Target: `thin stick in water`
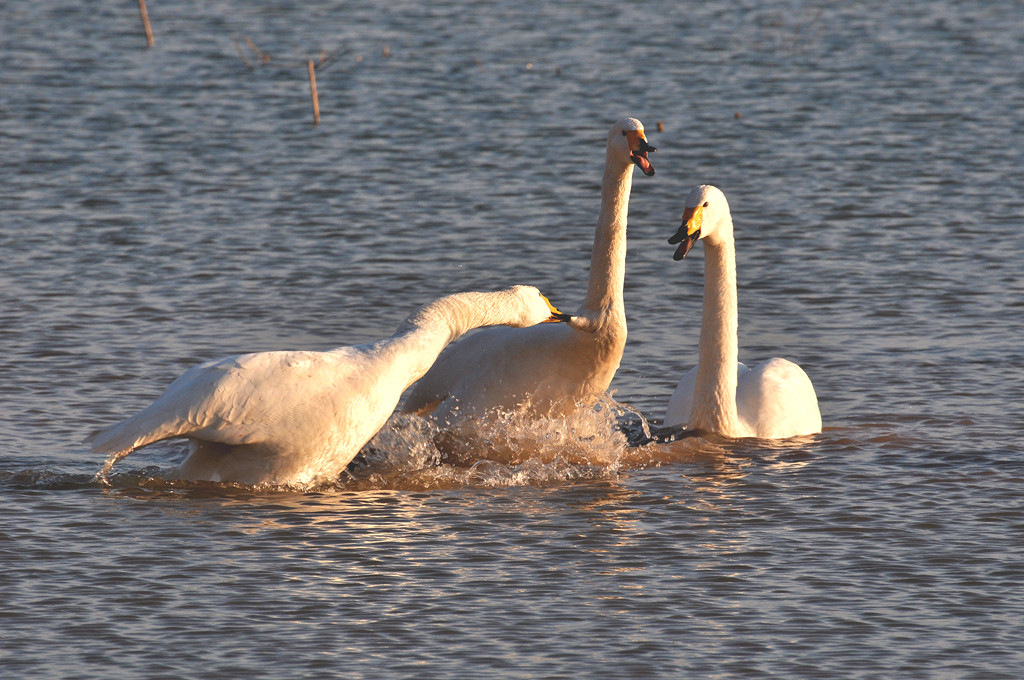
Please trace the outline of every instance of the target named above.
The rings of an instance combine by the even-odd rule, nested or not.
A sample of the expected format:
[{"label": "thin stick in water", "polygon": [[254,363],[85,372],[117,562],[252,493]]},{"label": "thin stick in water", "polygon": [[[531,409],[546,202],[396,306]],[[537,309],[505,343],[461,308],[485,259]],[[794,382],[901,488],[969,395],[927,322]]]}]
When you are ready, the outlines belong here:
[{"label": "thin stick in water", "polygon": [[318,97],[315,74],[315,68],[313,60],[308,60],[308,70],[311,89],[311,95],[313,107],[314,119],[314,125],[319,124],[320,120],[320,114],[319,110]]},{"label": "thin stick in water", "polygon": [[154,40],[149,19],[145,0],[138,0],[140,12],[144,27],[147,41],[147,46],[151,48],[154,44]]}]

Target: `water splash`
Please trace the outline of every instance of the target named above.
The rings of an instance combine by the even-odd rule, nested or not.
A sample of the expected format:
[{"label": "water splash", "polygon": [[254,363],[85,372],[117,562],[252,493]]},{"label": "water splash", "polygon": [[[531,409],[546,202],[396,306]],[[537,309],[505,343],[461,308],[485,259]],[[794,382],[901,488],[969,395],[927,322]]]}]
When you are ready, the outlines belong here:
[{"label": "water splash", "polygon": [[392,485],[398,488],[429,488],[469,486],[497,486],[540,485],[574,480],[613,477],[618,474],[620,460],[628,447],[627,438],[619,429],[612,400],[608,399],[563,417],[537,418],[521,410],[494,413],[487,419],[467,419],[454,428],[442,428],[432,421],[415,416],[395,415],[367,446],[349,472],[352,477],[345,486]]},{"label": "water splash", "polygon": [[442,489],[468,487],[540,486],[570,482],[616,478],[626,471],[679,462],[704,462],[721,456],[724,449],[703,438],[667,438],[652,428],[643,414],[633,407],[606,397],[564,416],[537,417],[524,410],[498,412],[485,419],[467,419],[454,428],[443,428],[431,419],[396,413],[340,475],[329,461],[310,475],[311,483],[247,485],[179,480],[175,467],[154,467],[111,474],[111,467],[125,455],[113,454],[91,481],[94,485],[126,492],[130,490],[205,493],[215,490],[262,493],[291,492]]},{"label": "water splash", "polygon": [[[637,409],[625,403],[612,402],[612,408],[618,413],[620,426],[627,435],[629,441],[632,446],[640,446],[652,442],[655,438],[652,434],[651,427],[646,417]],[[624,421],[623,419],[627,413],[636,417],[636,421]],[[639,426],[639,433],[635,432]]]},{"label": "water splash", "polygon": [[100,483],[105,486],[110,486],[109,474],[116,463],[126,457],[133,452],[133,448],[127,448],[110,454],[99,471],[98,471],[92,481]]},{"label": "water splash", "polygon": [[499,412],[486,419],[467,419],[454,428],[441,429],[434,422],[414,416],[394,416],[361,455],[358,470],[350,465],[351,478],[344,488],[434,489],[439,488],[536,486],[616,478],[631,470],[676,463],[718,463],[729,453],[720,444],[701,437],[653,432],[646,418],[636,409],[607,396],[566,416],[537,417],[526,411]]}]

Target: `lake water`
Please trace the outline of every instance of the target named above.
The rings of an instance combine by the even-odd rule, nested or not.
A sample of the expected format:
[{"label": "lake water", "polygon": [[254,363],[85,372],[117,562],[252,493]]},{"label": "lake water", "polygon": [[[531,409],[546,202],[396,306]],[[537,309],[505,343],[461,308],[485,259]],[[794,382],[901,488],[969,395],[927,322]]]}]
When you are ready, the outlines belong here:
[{"label": "lake water", "polygon": [[[156,44],[147,50],[136,3],[41,2],[7,2],[0,18],[0,672],[10,678],[758,678],[1018,678],[1024,657],[1024,6],[1017,2],[821,2],[380,3],[191,1],[149,3]],[[677,379],[695,361],[701,309],[702,249],[676,264],[669,244],[690,186],[716,183],[730,198],[737,230],[741,360],[786,356],[804,366],[818,390],[825,431],[789,444],[692,438],[648,449],[630,448],[616,424],[635,431],[639,417],[612,406],[569,423],[507,424],[515,433],[536,435],[536,456],[505,466],[483,449],[471,469],[436,465],[422,424],[406,420],[388,428],[351,476],[308,491],[173,482],[164,474],[187,452],[183,442],[155,445],[120,462],[109,489],[91,481],[103,461],[80,442],[87,433],[142,408],[188,366],[248,350],[331,348],[386,337],[416,306],[450,292],[532,282],[568,311],[583,299],[608,127],[624,114],[647,125],[657,176],[633,178],[626,284],[629,342],[613,387],[616,399],[657,424]],[[322,122],[314,127],[304,60],[331,57],[317,75]],[[263,64],[242,36],[271,58]]]}]

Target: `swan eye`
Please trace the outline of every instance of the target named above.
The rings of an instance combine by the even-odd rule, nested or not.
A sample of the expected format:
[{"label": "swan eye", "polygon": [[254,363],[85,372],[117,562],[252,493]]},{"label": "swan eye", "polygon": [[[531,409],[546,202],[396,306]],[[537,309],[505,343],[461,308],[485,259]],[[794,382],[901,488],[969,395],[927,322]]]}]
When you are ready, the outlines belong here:
[{"label": "swan eye", "polygon": [[703,203],[703,207],[705,207],[705,208],[709,206],[709,201],[708,203],[707,201]]}]

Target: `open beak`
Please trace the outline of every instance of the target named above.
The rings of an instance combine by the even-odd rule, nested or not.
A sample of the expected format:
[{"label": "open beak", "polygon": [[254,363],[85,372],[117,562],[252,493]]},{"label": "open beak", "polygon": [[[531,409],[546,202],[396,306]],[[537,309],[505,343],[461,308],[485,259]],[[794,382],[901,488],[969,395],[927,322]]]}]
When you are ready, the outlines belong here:
[{"label": "open beak", "polygon": [[544,299],[547,304],[551,312],[551,316],[542,323],[561,322],[567,322],[571,320],[572,316],[561,312],[555,307],[550,302],[545,296]]},{"label": "open beak", "polygon": [[643,130],[626,131],[626,134],[630,148],[630,158],[642,171],[645,175],[650,176],[655,175],[655,170],[648,159],[647,153],[656,151],[656,148],[649,144],[644,134]]},{"label": "open beak", "polygon": [[682,223],[677,232],[667,240],[669,244],[679,244],[672,258],[677,261],[683,259],[700,237],[703,212],[703,206],[698,206],[693,208],[686,208],[683,214]]}]

